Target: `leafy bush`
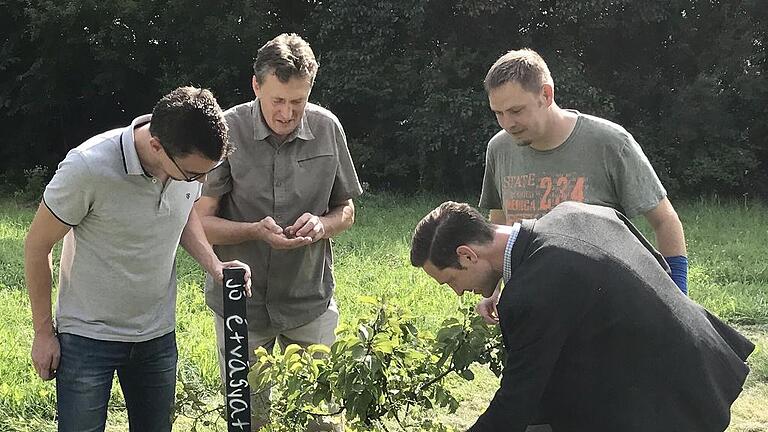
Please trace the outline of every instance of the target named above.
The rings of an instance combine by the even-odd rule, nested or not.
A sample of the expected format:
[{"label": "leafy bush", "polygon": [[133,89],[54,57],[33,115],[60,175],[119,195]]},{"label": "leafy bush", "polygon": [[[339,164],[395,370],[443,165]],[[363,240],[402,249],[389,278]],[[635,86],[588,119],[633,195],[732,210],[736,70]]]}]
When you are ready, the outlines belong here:
[{"label": "leafy bush", "polygon": [[636,136],[671,193],[768,194],[768,109],[768,55],[765,24],[768,14],[764,0],[725,1],[654,0],[569,2],[451,0],[386,0],[362,3],[356,0],[298,1],[263,0],[256,9],[250,1],[231,0],[215,8],[192,0],[165,0],[143,4],[113,0],[68,2],[45,0],[11,0],[0,3],[0,23],[8,36],[0,45],[0,127],[5,132],[0,148],[0,171],[41,165],[53,168],[68,150],[94,134],[129,122],[136,115],[148,112],[159,97],[176,86],[190,84],[211,87],[224,108],[252,98],[250,86],[251,62],[259,46],[281,32],[299,32],[311,43],[321,64],[312,99],[336,112],[345,128],[361,178],[375,189],[477,191],[480,187],[486,142],[499,129],[488,109],[481,82],[490,64],[508,49],[528,46],[542,53],[554,74],[557,99],[563,107],[603,116],[620,124]]},{"label": "leafy bush", "polygon": [[18,201],[24,204],[30,205],[38,203],[41,199],[45,188],[50,178],[50,176],[48,168],[40,165],[38,165],[33,168],[24,170],[24,185],[19,189],[14,192],[14,198]]},{"label": "leafy bush", "polygon": [[464,311],[463,321],[453,318],[445,320],[436,336],[419,332],[412,321],[413,317],[400,309],[368,297],[360,300],[371,308],[371,313],[350,325],[342,325],[337,332],[337,340],[332,346],[314,345],[304,349],[297,345],[289,345],[282,354],[275,355],[262,348],[257,349],[258,361],[252,366],[248,378],[253,390],[259,392],[270,389],[279,396],[271,403],[269,431],[301,431],[312,418],[343,413],[350,424],[357,430],[387,430],[387,423],[400,429],[447,430],[429,411],[439,406],[453,413],[458,407],[458,402],[445,383],[445,378],[453,372],[467,381],[475,378],[470,368],[473,363],[486,364],[499,376],[501,372],[505,355],[497,326],[489,326],[468,309]]}]

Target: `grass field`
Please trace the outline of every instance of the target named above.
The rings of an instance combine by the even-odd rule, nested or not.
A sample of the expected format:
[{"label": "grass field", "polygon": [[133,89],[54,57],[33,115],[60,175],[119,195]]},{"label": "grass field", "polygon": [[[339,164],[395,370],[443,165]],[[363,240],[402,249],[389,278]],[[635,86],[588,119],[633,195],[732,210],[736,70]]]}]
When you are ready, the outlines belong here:
[{"label": "grass field", "polygon": [[[768,431],[768,261],[764,258],[768,237],[768,207],[759,203],[696,201],[677,205],[685,227],[691,264],[689,283],[692,298],[747,334],[759,346],[750,359],[752,370],[744,391],[734,406],[731,431]],[[471,296],[457,297],[447,288],[438,286],[421,272],[409,267],[407,258],[410,233],[416,222],[443,199],[439,197],[408,197],[380,194],[359,200],[356,225],[335,240],[337,297],[343,321],[356,316],[358,295],[384,296],[390,302],[406,307],[418,317],[421,329],[434,331],[447,315],[455,314],[460,304],[473,304],[478,299]],[[29,355],[32,337],[31,317],[23,278],[23,239],[35,209],[21,207],[9,199],[0,199],[0,431],[54,431],[55,389],[53,383],[40,381],[31,366]],[[203,274],[183,251],[179,256],[178,336],[180,354],[180,367],[185,381],[196,385],[195,394],[204,398],[213,406],[220,401],[212,319],[204,304],[202,292]],[[497,379],[487,370],[478,369],[473,382],[454,381],[457,394],[462,402],[458,412],[439,416],[458,430],[470,426],[485,407],[498,385]],[[119,392],[114,385],[108,431],[128,430]],[[173,430],[189,430],[191,420],[180,416]],[[224,430],[222,421],[203,430]],[[645,233],[650,232],[642,220],[637,222]]]}]

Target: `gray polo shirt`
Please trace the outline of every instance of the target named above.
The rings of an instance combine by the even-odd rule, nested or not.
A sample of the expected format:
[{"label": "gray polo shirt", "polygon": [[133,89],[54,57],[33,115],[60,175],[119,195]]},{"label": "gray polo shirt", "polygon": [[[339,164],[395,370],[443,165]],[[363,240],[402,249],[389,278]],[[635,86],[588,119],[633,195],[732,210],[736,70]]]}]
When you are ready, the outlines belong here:
[{"label": "gray polo shirt", "polygon": [[146,174],[142,167],[134,145],[134,128],[150,121],[151,114],[136,118],[129,127],[109,131],[91,138],[67,154],[44,192],[44,203],[60,221],[72,227],[63,240],[56,318],[57,331],[102,340],[129,342],[142,342],[174,331],[176,291],[175,257],[181,234],[193,205],[200,192],[200,184],[168,180],[165,184]]},{"label": "gray polo shirt", "polygon": [[[225,112],[230,139],[237,149],[222,166],[209,175],[202,193],[207,196],[220,197],[218,217],[241,222],[256,222],[270,215],[282,227],[291,226],[305,211],[320,216],[326,214],[329,208],[359,196],[362,192],[341,125],[331,112],[313,104],[307,104],[300,126],[281,144],[277,143],[263,118],[258,100],[233,107]],[[253,241],[232,245],[217,245],[214,249],[221,260],[239,259],[251,266],[253,295],[247,302],[249,327],[256,329],[274,328],[280,330],[294,328],[312,321],[326,311],[333,294],[334,282],[332,271],[333,261],[330,240],[323,239],[305,247],[289,250],[273,250],[264,241]],[[223,314],[222,290],[209,277],[206,283],[206,303],[219,315]]]}]

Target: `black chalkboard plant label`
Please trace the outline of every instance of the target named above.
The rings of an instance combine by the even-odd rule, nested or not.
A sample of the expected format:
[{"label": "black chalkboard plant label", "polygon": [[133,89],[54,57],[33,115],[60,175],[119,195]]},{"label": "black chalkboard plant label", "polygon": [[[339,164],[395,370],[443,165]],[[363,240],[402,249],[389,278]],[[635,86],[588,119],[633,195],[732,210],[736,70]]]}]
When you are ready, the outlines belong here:
[{"label": "black chalkboard plant label", "polygon": [[225,268],[223,276],[225,355],[227,428],[228,432],[250,432],[251,415],[250,410],[250,387],[247,380],[247,375],[249,370],[248,331],[246,315],[245,270],[241,268]]}]

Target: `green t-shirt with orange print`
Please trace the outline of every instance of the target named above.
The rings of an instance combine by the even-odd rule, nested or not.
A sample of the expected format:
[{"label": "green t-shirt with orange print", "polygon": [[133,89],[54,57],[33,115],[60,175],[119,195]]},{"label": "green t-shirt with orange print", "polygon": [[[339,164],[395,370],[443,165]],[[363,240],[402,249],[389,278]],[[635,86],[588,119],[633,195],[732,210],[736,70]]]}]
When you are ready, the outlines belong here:
[{"label": "green t-shirt with orange print", "polygon": [[637,142],[624,128],[607,120],[573,111],[578,115],[574,129],[564,143],[552,150],[539,151],[527,146],[519,146],[514,137],[502,130],[489,141],[486,157],[486,166],[479,206],[488,209],[503,209],[508,225],[523,219],[538,218],[563,201],[575,201],[611,207],[623,213],[630,218],[653,209],[666,196],[666,192],[648,159]]}]

